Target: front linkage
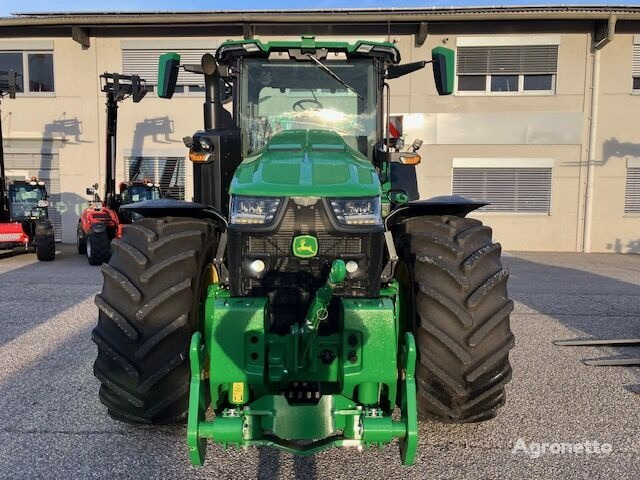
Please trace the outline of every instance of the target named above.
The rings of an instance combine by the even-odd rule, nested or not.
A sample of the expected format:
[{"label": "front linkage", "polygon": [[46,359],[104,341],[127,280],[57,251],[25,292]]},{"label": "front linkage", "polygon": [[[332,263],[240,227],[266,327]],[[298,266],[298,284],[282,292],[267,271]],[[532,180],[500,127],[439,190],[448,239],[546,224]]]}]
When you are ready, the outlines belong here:
[{"label": "front linkage", "polygon": [[[210,286],[204,304],[204,335],[198,332],[193,335],[190,348],[191,376],[187,435],[191,462],[198,466],[204,463],[207,438],[225,446],[270,446],[301,455],[311,455],[331,447],[355,447],[361,449],[376,445],[380,446],[399,438],[402,462],[410,466],[414,461],[418,438],[415,378],[416,350],[413,334],[402,332],[399,319],[400,301],[397,284],[393,282],[375,299],[338,298],[342,329],[328,335],[316,335],[321,323],[327,319],[333,290],[345,278],[344,261],[335,260],[324,286],[320,288],[311,304],[305,325],[292,325],[289,336],[270,333],[266,320],[267,298],[231,298],[228,291],[215,284]],[[206,420],[205,413],[210,403],[216,414],[214,419]],[[395,405],[401,409],[400,421],[393,420],[391,415]]]}]

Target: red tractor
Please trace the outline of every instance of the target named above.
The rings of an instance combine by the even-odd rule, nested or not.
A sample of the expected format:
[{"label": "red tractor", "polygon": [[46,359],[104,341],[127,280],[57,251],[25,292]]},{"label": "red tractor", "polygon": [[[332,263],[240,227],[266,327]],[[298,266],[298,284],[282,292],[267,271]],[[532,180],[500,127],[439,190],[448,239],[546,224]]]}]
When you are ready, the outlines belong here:
[{"label": "red tractor", "polygon": [[142,181],[135,180],[121,183],[118,194],[115,187],[116,141],[118,103],[131,96],[134,102],[138,103],[146,93],[146,82],[135,75],[127,76],[114,73],[105,73],[100,75],[102,82],[102,91],[106,93],[107,126],[106,139],[106,179],[104,201],[97,194],[98,184],[87,189],[87,195],[93,195],[93,201],[82,213],[77,226],[77,246],[79,254],[86,254],[90,265],[99,265],[109,260],[111,240],[120,236],[122,225],[133,221],[135,217],[120,210],[120,206],[144,200],[160,198],[160,189],[148,180]]},{"label": "red tractor", "polygon": [[[38,260],[45,261],[55,260],[55,246],[54,231],[48,216],[48,195],[43,181],[38,181],[34,176],[30,181],[24,180],[15,180],[8,184],[8,194],[4,196],[4,173],[0,184],[3,191],[0,213],[0,250],[11,250],[36,251]],[[2,161],[0,149],[0,164]]]},{"label": "red tractor", "polygon": [[[33,177],[29,180],[15,180],[11,182],[7,182],[5,170],[1,118],[0,114],[0,250],[9,250],[36,251],[38,259],[44,261],[55,260],[55,244],[54,231],[48,216],[48,196],[44,182]],[[8,94],[11,98],[15,98],[16,84],[16,72],[0,72],[0,99]]]}]

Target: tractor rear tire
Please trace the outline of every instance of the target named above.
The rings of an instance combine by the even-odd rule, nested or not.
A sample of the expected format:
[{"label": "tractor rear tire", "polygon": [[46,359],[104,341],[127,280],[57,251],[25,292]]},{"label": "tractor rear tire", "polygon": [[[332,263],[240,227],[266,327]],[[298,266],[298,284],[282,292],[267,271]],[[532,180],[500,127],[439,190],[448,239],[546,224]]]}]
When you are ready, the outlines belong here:
[{"label": "tractor rear tire", "polygon": [[492,230],[477,220],[452,216],[421,216],[408,219],[398,233],[398,247],[403,261],[399,267],[398,276],[401,283],[408,284],[409,301],[419,353],[419,360],[416,371],[419,417],[454,423],[462,423],[482,421],[492,418],[505,401],[505,386],[512,377],[508,354],[515,341],[510,329],[509,316],[513,309],[513,302],[508,298],[507,289],[508,270],[500,263],[501,245],[492,242]]},{"label": "tractor rear tire", "polygon": [[190,373],[188,350],[192,334],[199,328],[198,305],[201,300],[206,268],[215,254],[218,235],[213,225],[206,221],[188,218],[166,218],[162,219],[144,219],[124,227],[122,237],[112,242],[113,253],[109,263],[102,266],[104,281],[102,292],[96,296],[95,301],[99,309],[98,323],[91,334],[99,349],[93,372],[101,383],[99,397],[111,416],[124,422],[153,424],[177,422],[185,419],[187,411]]},{"label": "tractor rear tire", "polygon": [[53,261],[55,258],[55,238],[53,234],[49,235],[36,235],[36,254],[39,261]]},{"label": "tractor rear tire", "polygon": [[110,255],[110,244],[111,242],[106,231],[102,232],[90,232],[85,238],[85,252],[90,265],[100,265],[109,261]]}]

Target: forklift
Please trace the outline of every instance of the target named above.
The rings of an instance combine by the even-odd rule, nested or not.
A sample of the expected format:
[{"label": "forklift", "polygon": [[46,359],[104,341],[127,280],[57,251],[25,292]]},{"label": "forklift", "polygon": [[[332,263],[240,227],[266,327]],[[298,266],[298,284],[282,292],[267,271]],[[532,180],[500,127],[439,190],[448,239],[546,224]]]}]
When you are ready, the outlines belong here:
[{"label": "forklift", "polygon": [[[53,227],[49,218],[48,208],[49,204],[47,191],[44,182],[33,176],[29,179],[8,181],[5,169],[2,130],[2,116],[0,113],[0,250],[9,250],[15,252],[28,252],[35,251],[38,259],[42,261],[50,261],[55,259],[55,240]],[[7,95],[12,99],[16,97],[17,85],[17,72],[11,71],[0,72],[0,101]]]}]

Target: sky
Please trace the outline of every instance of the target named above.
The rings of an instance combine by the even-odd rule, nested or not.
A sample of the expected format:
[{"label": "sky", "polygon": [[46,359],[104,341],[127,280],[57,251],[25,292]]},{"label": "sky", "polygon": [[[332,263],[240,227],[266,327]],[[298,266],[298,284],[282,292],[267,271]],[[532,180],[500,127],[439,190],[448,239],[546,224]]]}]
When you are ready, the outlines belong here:
[{"label": "sky", "polygon": [[[147,11],[240,10],[283,10],[292,8],[292,0],[236,0],[231,3],[218,0],[164,0],[110,0],[106,2],[102,0],[0,0],[0,16],[6,16],[13,13],[79,11]],[[368,8],[452,6],[511,5],[538,5],[549,3],[542,0],[404,0],[296,0],[295,9]],[[605,0],[598,1],[588,0],[559,0],[553,4],[572,5],[639,5],[640,0],[621,0],[617,1]]]}]

